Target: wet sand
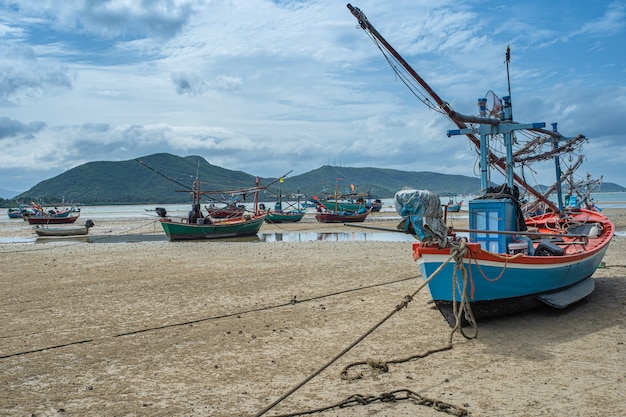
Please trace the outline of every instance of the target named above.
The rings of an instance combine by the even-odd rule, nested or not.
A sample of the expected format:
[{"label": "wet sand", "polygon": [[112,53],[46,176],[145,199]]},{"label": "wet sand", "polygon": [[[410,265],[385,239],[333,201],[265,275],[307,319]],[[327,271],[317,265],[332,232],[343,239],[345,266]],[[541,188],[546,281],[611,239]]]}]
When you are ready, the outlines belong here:
[{"label": "wet sand", "polygon": [[[447,345],[451,328],[432,306],[427,289],[420,291],[408,307],[392,314],[405,296],[417,290],[422,282],[408,242],[350,241],[265,242],[236,241],[177,242],[143,240],[120,243],[0,243],[1,284],[0,301],[0,416],[256,416],[311,376],[315,377],[262,415],[273,416],[330,406],[357,394],[375,397],[400,389],[465,409],[475,416],[622,416],[626,405],[626,328],[626,237],[616,235],[605,258],[605,266],[595,273],[596,291],[587,299],[561,312],[547,308],[479,323],[477,339],[469,340],[455,333],[452,348],[420,359],[403,360]],[[314,414],[322,416],[434,416],[443,414],[408,399],[335,409]],[[101,220],[90,234],[103,237],[123,234],[161,236],[160,224],[150,220],[138,225],[137,219]],[[300,231],[354,232],[344,225],[322,225],[308,219],[300,224],[263,226],[261,233]],[[370,359],[391,363],[385,373],[364,365],[349,369],[352,376],[362,372],[361,379],[345,380],[339,376],[345,366]],[[33,237],[28,227],[14,225],[0,229],[0,238]],[[621,232],[626,231],[626,209],[605,210]],[[373,218],[364,225],[393,229],[398,221]],[[456,227],[467,227],[465,218],[453,218]],[[372,332],[343,355],[338,355],[368,332]]]}]

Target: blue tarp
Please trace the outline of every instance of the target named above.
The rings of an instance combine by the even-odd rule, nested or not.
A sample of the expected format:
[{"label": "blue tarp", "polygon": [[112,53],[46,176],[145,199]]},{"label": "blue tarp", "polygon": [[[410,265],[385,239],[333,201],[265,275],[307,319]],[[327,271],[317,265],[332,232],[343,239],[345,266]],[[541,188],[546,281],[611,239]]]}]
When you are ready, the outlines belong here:
[{"label": "blue tarp", "polygon": [[412,233],[418,237],[420,241],[437,243],[441,246],[447,246],[447,227],[443,219],[443,210],[439,196],[427,190],[414,190],[410,189],[397,192],[394,198],[395,206],[397,212],[403,219],[398,228],[403,231]]}]

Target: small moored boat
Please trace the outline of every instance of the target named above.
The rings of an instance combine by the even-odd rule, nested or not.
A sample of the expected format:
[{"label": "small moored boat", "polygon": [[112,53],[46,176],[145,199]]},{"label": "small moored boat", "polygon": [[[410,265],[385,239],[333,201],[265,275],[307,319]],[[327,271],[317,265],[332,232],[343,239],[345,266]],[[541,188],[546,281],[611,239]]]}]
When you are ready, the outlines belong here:
[{"label": "small moored boat", "polygon": [[45,225],[37,225],[33,228],[36,234],[40,237],[58,237],[79,236],[83,236],[88,234],[90,228],[94,227],[94,222],[91,220],[87,220],[84,226],[80,227],[49,227]]},{"label": "small moored boat", "polygon": [[292,209],[285,210],[283,207],[282,194],[280,186],[276,195],[277,199],[273,210],[269,208],[266,212],[265,223],[293,223],[301,221],[306,213],[306,209],[300,207],[300,192],[297,193],[297,208],[288,203]]},{"label": "small moored boat", "polygon": [[343,211],[334,211],[330,210],[326,211],[321,211],[316,213],[315,217],[318,222],[325,223],[345,223],[360,222],[364,222],[368,215],[371,213],[371,209],[367,210],[363,209],[363,210],[359,212]]}]

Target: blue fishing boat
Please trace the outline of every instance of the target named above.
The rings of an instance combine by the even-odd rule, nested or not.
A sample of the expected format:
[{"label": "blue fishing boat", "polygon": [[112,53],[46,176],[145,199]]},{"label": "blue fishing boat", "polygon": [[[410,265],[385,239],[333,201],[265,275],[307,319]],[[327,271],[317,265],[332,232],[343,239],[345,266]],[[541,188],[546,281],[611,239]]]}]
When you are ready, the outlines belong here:
[{"label": "blue fishing boat", "polygon": [[450,200],[447,205],[447,211],[450,212],[460,212],[463,202],[462,200],[458,202],[454,202],[453,200]]},{"label": "blue fishing boat", "polygon": [[[478,115],[465,115],[455,112],[382,37],[359,9],[348,5],[359,24],[386,54],[395,71],[405,71],[400,76],[412,78],[422,90],[458,128],[447,131],[447,137],[464,134],[477,149],[480,160],[482,196],[469,201],[469,229],[458,229],[446,226],[439,196],[425,190],[404,190],[397,193],[395,199],[396,210],[403,218],[399,228],[414,235],[420,240],[412,244],[413,256],[428,287],[435,304],[452,327],[484,318],[513,313],[543,305],[564,308],[588,296],[594,289],[593,274],[601,263],[614,233],[614,225],[606,216],[597,211],[563,206],[560,183],[557,187],[558,203],[552,202],[524,181],[516,169],[531,162],[554,160],[557,179],[561,178],[560,157],[578,148],[587,139],[583,136],[567,137],[558,132],[556,122],[549,131],[544,122],[522,123],[514,121],[509,86],[508,94],[500,98],[491,93],[492,104],[489,109],[487,97],[478,98]],[[548,209],[546,213],[526,218],[520,206],[520,189],[540,200]],[[506,181],[500,186],[492,186],[492,173],[500,173]],[[549,143],[552,148],[543,153],[537,153],[535,143]],[[508,80],[509,76],[510,49],[507,48],[505,61]]]},{"label": "blue fishing boat", "polygon": [[35,214],[35,212],[29,205],[22,203],[16,208],[10,208],[7,210],[7,214],[9,218],[16,219],[22,219],[26,216],[33,215]]}]

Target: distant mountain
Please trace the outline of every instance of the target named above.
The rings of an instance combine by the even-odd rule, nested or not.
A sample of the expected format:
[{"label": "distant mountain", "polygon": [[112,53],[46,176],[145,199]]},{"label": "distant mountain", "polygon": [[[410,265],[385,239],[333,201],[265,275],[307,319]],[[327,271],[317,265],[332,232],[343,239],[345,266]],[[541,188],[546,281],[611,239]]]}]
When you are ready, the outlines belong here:
[{"label": "distant mountain", "polygon": [[[171,154],[159,153],[132,160],[115,162],[104,161],[90,162],[69,170],[57,176],[41,182],[26,192],[15,196],[15,200],[33,201],[37,200],[52,203],[64,201],[80,204],[161,204],[190,202],[190,190],[196,176],[201,180],[203,190],[231,190],[255,186],[256,177],[245,172],[228,170],[211,164],[199,156],[180,157]],[[308,197],[315,195],[334,194],[336,189],[340,194],[352,191],[371,195],[380,198],[391,198],[402,188],[426,189],[444,196],[459,194],[479,194],[481,182],[478,178],[429,172],[414,172],[389,169],[327,166],[296,176],[288,176],[281,184],[274,178],[263,178],[261,183],[266,185],[275,182],[260,196],[262,201],[274,201],[279,186],[281,194],[301,193]],[[622,191],[626,189],[616,184],[604,183],[601,190],[605,192]]]},{"label": "distant mountain", "polygon": [[235,189],[254,186],[256,177],[243,172],[224,169],[210,164],[204,158],[197,156],[180,157],[169,154],[161,153],[126,161],[113,162],[101,161],[87,163],[69,170],[57,176],[39,183],[29,190],[17,196],[15,200],[40,200],[52,202],[64,201],[85,204],[175,203],[190,201],[190,191],[196,175],[201,179],[210,178],[210,182],[202,184],[205,190]]},{"label": "distant mountain", "polygon": [[336,189],[339,194],[352,192],[352,185],[355,192],[368,194],[381,198],[392,198],[396,192],[404,188],[425,189],[443,195],[478,193],[480,189],[480,179],[459,175],[452,175],[429,172],[415,172],[376,168],[356,168],[331,166],[327,165],[304,174],[288,178],[282,186],[287,190],[287,184],[291,192],[299,190],[306,195],[334,194]]},{"label": "distant mountain", "polygon": [[613,192],[626,192],[626,188],[614,183],[604,182],[602,182],[600,189],[596,192],[606,192],[604,193]]},{"label": "distant mountain", "polygon": [[[606,193],[613,192],[626,192],[626,188],[614,183],[603,182],[597,191],[594,188],[594,192],[602,192]],[[534,187],[538,192],[543,193],[549,188],[544,185],[539,185]],[[563,191],[565,194],[568,190],[568,185],[564,184]]]},{"label": "distant mountain", "polygon": [[8,190],[0,188],[0,198],[5,199],[9,199],[19,194],[19,191],[12,190]]}]

